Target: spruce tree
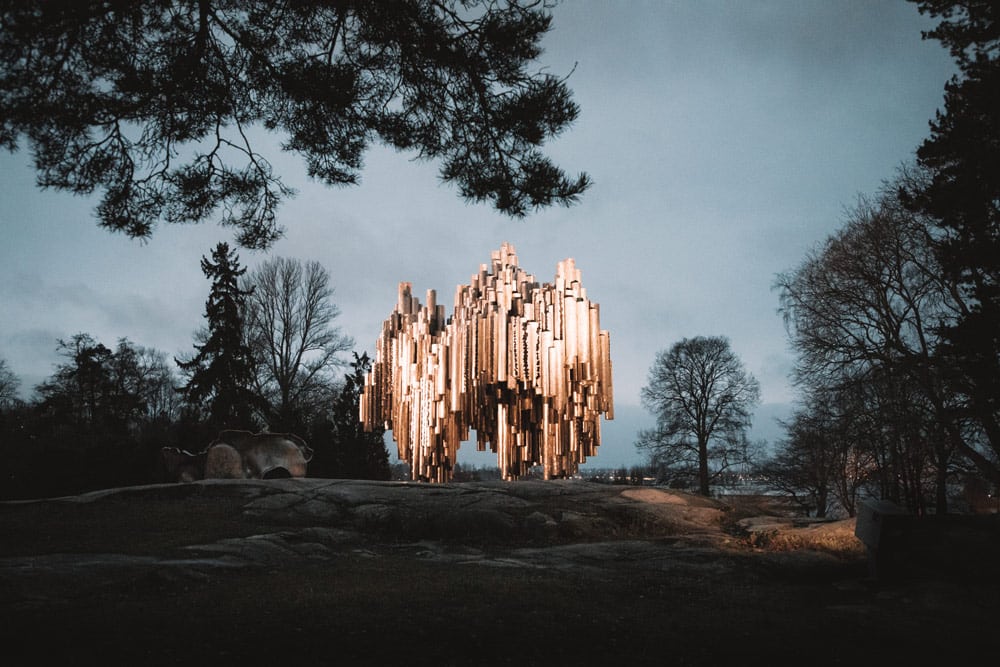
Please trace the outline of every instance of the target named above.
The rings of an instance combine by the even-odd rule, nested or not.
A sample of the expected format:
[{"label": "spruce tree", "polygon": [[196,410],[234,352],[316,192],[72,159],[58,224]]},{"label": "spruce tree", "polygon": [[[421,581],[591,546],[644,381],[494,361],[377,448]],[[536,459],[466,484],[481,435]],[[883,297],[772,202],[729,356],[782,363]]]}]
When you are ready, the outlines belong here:
[{"label": "spruce tree", "polygon": [[344,384],[334,401],[332,414],[331,441],[325,444],[329,449],[328,454],[324,452],[330,463],[329,477],[342,478],[387,480],[391,478],[383,428],[376,428],[366,432],[359,416],[359,406],[365,378],[371,367],[371,361],[366,352],[359,356],[355,351],[351,372],[345,375]]},{"label": "spruce tree", "polygon": [[990,450],[985,456],[975,450],[968,451],[975,465],[996,482],[1000,482],[1000,467],[996,462],[1000,453],[1000,167],[1000,10],[994,1],[914,0],[922,13],[941,20],[937,27],[922,36],[940,41],[955,58],[959,71],[945,86],[944,107],[931,122],[931,134],[916,151],[920,163],[931,174],[926,181],[901,192],[903,201],[913,210],[936,220],[938,260],[945,275],[958,284],[959,294],[966,305],[954,320],[943,322],[942,332],[947,342],[940,351],[941,361],[950,369],[949,378],[955,393],[966,398],[961,417],[974,420],[985,436]]},{"label": "spruce tree", "polygon": [[202,342],[195,344],[196,354],[186,361],[176,360],[188,380],[181,390],[188,406],[196,410],[213,430],[232,429],[253,429],[255,425],[253,419],[255,400],[252,388],[254,365],[252,354],[244,335],[245,298],[253,291],[240,289],[239,279],[247,270],[240,267],[238,255],[227,243],[221,241],[212,252],[212,260],[202,257],[201,268],[206,277],[212,280],[211,292],[206,303],[205,314],[208,329],[198,334]]}]

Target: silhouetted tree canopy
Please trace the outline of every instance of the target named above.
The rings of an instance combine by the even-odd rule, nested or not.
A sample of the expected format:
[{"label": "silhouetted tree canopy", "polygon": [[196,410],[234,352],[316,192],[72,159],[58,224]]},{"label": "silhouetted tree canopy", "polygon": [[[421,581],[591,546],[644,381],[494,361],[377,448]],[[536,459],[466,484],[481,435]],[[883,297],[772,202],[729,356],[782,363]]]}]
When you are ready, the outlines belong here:
[{"label": "silhouetted tree canopy", "polygon": [[63,495],[101,488],[153,482],[159,448],[176,442],[173,424],[177,416],[176,376],[164,353],[121,338],[113,349],[106,346],[87,333],[79,333],[66,340],[59,340],[57,350],[62,359],[51,376],[36,386],[34,398],[0,408],[0,499]]},{"label": "silhouetted tree canopy", "polygon": [[365,379],[371,368],[371,360],[365,352],[361,356],[355,351],[350,373],[345,374],[343,384],[332,402],[329,418],[317,432],[313,439],[315,455],[310,467],[310,476],[338,478],[387,480],[392,477],[384,438],[385,428],[378,427],[366,432],[360,418],[360,398],[363,391]]},{"label": "silhouetted tree canopy", "polygon": [[140,409],[140,398],[132,392],[119,391],[114,373],[114,352],[88,335],[82,333],[73,336],[69,341],[59,340],[59,353],[67,360],[59,365],[52,377],[37,386],[36,391],[41,398],[40,409],[51,417],[52,423],[60,425],[77,434],[86,431],[102,430],[111,433],[119,434],[124,428],[129,416]]},{"label": "silhouetted tree canopy", "polygon": [[[911,209],[932,217],[941,233],[936,248],[942,272],[954,281],[969,306],[960,317],[943,328],[946,344],[940,351],[958,371],[950,378],[954,392],[965,397],[964,411],[981,425],[994,453],[1000,453],[1000,166],[1000,4],[992,0],[949,2],[938,0],[918,0],[919,11],[941,20],[937,27],[923,35],[940,41],[954,56],[960,72],[945,85],[944,107],[931,123],[931,133],[918,150],[919,163],[931,173],[929,179],[915,187],[901,189],[902,199]],[[1000,480],[995,456],[993,461],[980,461],[979,468],[992,472],[993,480]]]},{"label": "silhouetted tree canopy", "polygon": [[518,217],[535,208],[574,202],[590,183],[585,173],[571,179],[539,150],[543,143],[570,126],[579,111],[564,80],[531,66],[541,53],[540,40],[551,27],[550,2],[531,0],[460,2],[453,0],[291,0],[79,0],[72,2],[0,0],[0,145],[14,151],[23,138],[32,149],[39,185],[84,194],[103,192],[97,211],[100,225],[141,239],[150,236],[156,222],[198,222],[218,214],[222,224],[237,227],[240,246],[265,249],[281,234],[275,208],[291,192],[251,141],[252,130],[267,130],[283,136],[282,148],[302,155],[310,176],[330,185],[356,184],[366,148],[375,141],[441,162],[440,175],[471,202],[490,201],[500,211]]}]

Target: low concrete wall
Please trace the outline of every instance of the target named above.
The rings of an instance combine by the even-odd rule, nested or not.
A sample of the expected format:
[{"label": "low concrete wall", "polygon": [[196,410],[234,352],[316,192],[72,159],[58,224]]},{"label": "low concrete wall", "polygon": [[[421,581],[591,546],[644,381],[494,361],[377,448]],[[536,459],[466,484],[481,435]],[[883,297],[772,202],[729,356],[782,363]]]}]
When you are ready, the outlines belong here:
[{"label": "low concrete wall", "polygon": [[928,577],[951,579],[977,579],[1000,580],[997,564],[1000,560],[1000,515],[959,515],[953,514],[916,516],[888,501],[864,502],[858,512],[855,534],[866,546],[869,556],[869,569],[871,577],[882,580]]}]

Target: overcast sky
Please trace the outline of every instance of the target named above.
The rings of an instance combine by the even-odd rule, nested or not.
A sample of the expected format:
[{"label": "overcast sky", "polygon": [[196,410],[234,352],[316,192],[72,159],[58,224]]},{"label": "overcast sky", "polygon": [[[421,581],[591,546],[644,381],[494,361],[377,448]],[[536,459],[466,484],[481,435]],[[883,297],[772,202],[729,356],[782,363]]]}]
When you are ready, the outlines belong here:
[{"label": "overcast sky", "polygon": [[[617,419],[604,425],[604,444],[588,465],[603,467],[640,462],[632,444],[637,429],[653,423],[639,406],[639,394],[656,353],[685,337],[722,334],[761,384],[763,405],[754,428],[755,437],[775,438],[774,418],[796,399],[787,377],[793,361],[772,287],[777,273],[794,268],[809,250],[842,224],[844,209],[888,180],[924,139],[954,64],[939,43],[920,39],[932,23],[904,0],[611,2],[572,0],[558,6],[540,63],[555,74],[568,74],[581,117],[546,149],[571,175],[586,170],[595,183],[576,207],[545,210],[518,222],[481,205],[467,205],[437,178],[437,165],[375,146],[368,154],[360,186],[336,190],[308,181],[298,156],[270,150],[269,158],[298,194],[278,211],[287,234],[269,253],[320,262],[330,271],[343,330],[355,339],[357,351],[372,350],[382,322],[394,307],[398,282],[409,280],[423,303],[425,290],[433,288],[450,311],[452,295],[505,240],[515,246],[522,267],[543,282],[553,278],[558,260],[574,257],[589,298],[601,304],[601,325],[610,331]],[[121,337],[175,355],[189,354],[210,287],[198,263],[220,241],[233,241],[230,231],[212,224],[159,227],[145,245],[96,227],[92,200],[36,189],[27,148],[16,154],[0,153],[0,353],[28,390],[54,371],[57,341],[85,331],[110,347]],[[469,443],[461,448],[459,463],[489,463]],[[241,250],[241,261],[252,268],[270,256]]]}]

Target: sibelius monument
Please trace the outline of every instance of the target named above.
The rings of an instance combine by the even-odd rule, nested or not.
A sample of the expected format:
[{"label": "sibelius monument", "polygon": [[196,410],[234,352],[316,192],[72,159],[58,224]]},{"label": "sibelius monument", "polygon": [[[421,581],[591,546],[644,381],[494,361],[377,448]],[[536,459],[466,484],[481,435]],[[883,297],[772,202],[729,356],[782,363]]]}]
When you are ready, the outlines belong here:
[{"label": "sibelius monument", "polygon": [[466,284],[456,287],[454,314],[446,320],[444,306],[437,304],[435,290],[428,290],[424,306],[411,294],[411,283],[400,282],[397,303],[377,339],[375,360],[367,377],[360,403],[360,419],[368,430],[380,422],[393,432],[400,460],[410,463],[412,480],[449,482],[460,444],[469,439],[470,428],[476,431],[478,450],[496,452],[501,475],[507,480],[518,479],[538,464],[546,479],[572,476],[588,456],[594,456],[600,443],[600,415],[613,420],[612,369],[608,331],[600,329],[599,305],[588,300],[573,259],[559,261],[554,282],[541,284],[519,267],[514,247],[504,243]]}]

